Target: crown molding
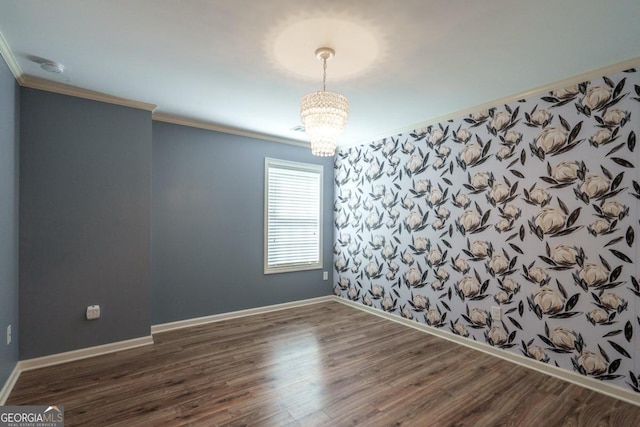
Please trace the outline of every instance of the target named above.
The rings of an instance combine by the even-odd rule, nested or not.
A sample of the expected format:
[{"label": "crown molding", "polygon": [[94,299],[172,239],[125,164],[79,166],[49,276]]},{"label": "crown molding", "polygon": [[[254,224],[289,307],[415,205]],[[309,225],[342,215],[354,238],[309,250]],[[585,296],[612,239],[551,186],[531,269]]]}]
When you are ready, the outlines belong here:
[{"label": "crown molding", "polygon": [[[229,127],[210,122],[182,117],[176,115],[155,112],[157,105],[114,96],[98,92],[23,74],[5,38],[0,31],[0,55],[3,57],[14,77],[21,86],[108,103],[134,108],[151,111],[153,120],[213,131],[292,145],[307,148],[311,145],[307,142],[274,136],[268,134]],[[501,105],[511,103],[521,99],[562,88],[567,86],[640,66],[640,57],[631,59],[594,70],[515,94],[510,95],[410,125],[394,130],[382,133],[364,140],[349,142],[338,145],[338,150],[364,145],[381,139],[437,124]]]},{"label": "crown molding", "polygon": [[364,145],[385,138],[408,132],[472,114],[476,112],[493,108],[500,105],[512,103],[521,99],[563,88],[586,81],[640,66],[640,57],[635,58],[583,73],[564,79],[515,94],[510,95],[480,104],[421,122],[384,133],[363,141],[342,144],[338,149],[348,149],[352,147]]},{"label": "crown molding", "polygon": [[153,112],[157,107],[156,105],[119,97],[106,94],[61,83],[48,80],[42,78],[24,74],[18,64],[6,40],[0,31],[0,53],[14,77],[20,86],[35,89],[97,101],[128,107],[149,111]]},{"label": "crown molding", "polygon": [[46,91],[91,100],[133,108],[149,111],[153,112],[157,107],[156,105],[110,95],[103,93],[81,88],[74,86],[52,81],[29,75],[22,75],[18,81],[22,87],[24,87]]},{"label": "crown molding", "polygon": [[8,67],[16,80],[20,84],[22,73],[22,71],[17,63],[7,42],[2,33],[0,31],[0,54],[3,58]]},{"label": "crown molding", "polygon": [[215,123],[186,118],[169,114],[155,112],[157,105],[114,96],[53,81],[30,75],[24,75],[4,37],[0,31],[0,54],[4,59],[17,82],[20,86],[35,89],[118,105],[122,106],[151,111],[153,120],[230,134],[275,142],[306,148],[311,147],[308,142],[274,136],[268,134],[219,125]]},{"label": "crown molding", "polygon": [[203,121],[162,113],[155,112],[151,115],[153,120],[163,122],[202,129],[230,134],[263,140],[287,144],[305,148],[309,148],[310,144],[307,142],[278,137],[272,135],[224,126],[210,122]]}]

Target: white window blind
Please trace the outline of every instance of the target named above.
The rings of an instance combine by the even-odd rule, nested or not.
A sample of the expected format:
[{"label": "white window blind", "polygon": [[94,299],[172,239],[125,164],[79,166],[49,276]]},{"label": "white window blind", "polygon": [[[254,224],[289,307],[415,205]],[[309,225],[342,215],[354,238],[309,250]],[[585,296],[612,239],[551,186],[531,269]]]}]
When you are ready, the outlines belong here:
[{"label": "white window blind", "polygon": [[321,219],[322,191],[322,166],[266,158],[265,166],[265,273],[270,273],[322,268],[322,223]]}]

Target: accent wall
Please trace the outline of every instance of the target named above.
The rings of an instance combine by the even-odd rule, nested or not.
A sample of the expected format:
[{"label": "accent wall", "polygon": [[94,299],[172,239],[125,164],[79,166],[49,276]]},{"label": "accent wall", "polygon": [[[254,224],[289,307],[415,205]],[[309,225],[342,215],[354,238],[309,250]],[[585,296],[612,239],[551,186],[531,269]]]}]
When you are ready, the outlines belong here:
[{"label": "accent wall", "polygon": [[[335,160],[334,255],[334,293],[339,296],[510,352],[640,393],[640,292],[637,250],[640,186],[637,139],[640,128],[640,73],[632,69],[523,99],[339,152]],[[501,320],[492,320],[491,308],[500,308]]]}]

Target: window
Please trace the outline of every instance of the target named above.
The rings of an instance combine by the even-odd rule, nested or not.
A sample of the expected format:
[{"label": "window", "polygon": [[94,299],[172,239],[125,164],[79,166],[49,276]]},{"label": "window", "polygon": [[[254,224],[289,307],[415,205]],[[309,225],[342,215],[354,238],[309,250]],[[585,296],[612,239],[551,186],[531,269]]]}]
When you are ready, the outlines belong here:
[{"label": "window", "polygon": [[265,158],[265,257],[264,274],[322,268],[322,194],[323,166]]}]

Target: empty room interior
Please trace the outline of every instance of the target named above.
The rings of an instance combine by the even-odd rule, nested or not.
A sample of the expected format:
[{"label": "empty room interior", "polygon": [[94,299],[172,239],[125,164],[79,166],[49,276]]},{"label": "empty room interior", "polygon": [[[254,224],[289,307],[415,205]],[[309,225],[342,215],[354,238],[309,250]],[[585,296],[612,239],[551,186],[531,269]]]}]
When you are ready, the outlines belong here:
[{"label": "empty room interior", "polygon": [[548,1],[328,0],[214,0],[170,1],[2,0],[0,12],[0,405],[58,407],[67,426],[184,425],[640,426],[640,172],[640,2],[583,0]]}]

